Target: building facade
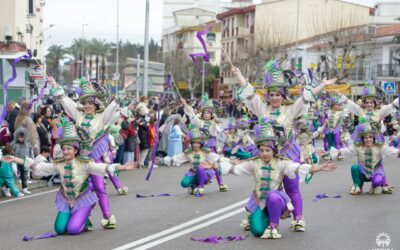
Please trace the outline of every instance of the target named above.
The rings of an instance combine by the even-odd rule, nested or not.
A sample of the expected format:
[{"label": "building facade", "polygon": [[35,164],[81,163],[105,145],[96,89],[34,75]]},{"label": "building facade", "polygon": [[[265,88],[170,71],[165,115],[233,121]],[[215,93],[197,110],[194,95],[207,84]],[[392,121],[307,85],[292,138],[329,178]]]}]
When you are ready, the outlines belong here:
[{"label": "building facade", "polygon": [[[243,60],[247,60],[249,55],[255,50],[254,42],[255,26],[255,16],[256,6],[253,5],[245,8],[238,8],[222,13],[218,14],[217,18],[222,22],[222,33],[221,44],[223,53],[221,55],[221,59],[222,65],[227,65],[231,62],[237,63]],[[230,67],[222,67],[221,74],[223,78],[223,88],[236,84],[236,80],[232,75]]]},{"label": "building facade", "polygon": [[43,67],[37,67],[37,61],[43,61],[44,54],[43,47],[43,11],[45,3],[44,0],[30,0],[24,1],[6,0],[2,0],[0,11],[0,106],[4,105],[3,94],[3,85],[12,75],[12,68],[13,60],[27,53],[27,50],[32,50],[33,58],[31,61],[21,60],[16,66],[17,77],[9,87],[8,96],[9,101],[16,100],[20,97],[24,96],[30,98],[38,91],[38,84],[43,83]]}]

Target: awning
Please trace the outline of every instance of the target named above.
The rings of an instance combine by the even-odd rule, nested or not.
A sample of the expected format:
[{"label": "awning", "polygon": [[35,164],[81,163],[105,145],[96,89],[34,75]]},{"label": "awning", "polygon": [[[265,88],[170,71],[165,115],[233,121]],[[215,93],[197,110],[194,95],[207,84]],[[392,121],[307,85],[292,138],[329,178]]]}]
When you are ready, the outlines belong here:
[{"label": "awning", "polygon": [[[340,92],[342,94],[346,95],[350,95],[351,93],[351,89],[352,85],[348,84],[342,84],[338,85],[331,85],[326,87],[325,89],[328,93],[336,91]],[[295,96],[298,96],[300,93],[303,86],[296,86],[292,88],[290,88],[288,89],[291,94]]]},{"label": "awning", "polygon": [[[0,53],[0,59],[15,59],[24,55],[28,53],[26,52],[17,52],[11,53],[5,52],[7,53]],[[33,56],[31,60],[35,60],[35,59]],[[36,58],[36,61],[37,59],[40,63],[40,59]]]}]

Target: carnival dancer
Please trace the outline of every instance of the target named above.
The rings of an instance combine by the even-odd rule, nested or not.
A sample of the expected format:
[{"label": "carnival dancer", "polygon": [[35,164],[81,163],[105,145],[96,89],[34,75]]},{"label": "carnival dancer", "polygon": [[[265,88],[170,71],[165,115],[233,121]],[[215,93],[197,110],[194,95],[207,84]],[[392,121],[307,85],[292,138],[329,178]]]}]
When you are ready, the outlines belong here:
[{"label": "carnival dancer", "polygon": [[257,147],[255,143],[254,142],[254,136],[253,131],[254,130],[250,129],[250,124],[253,123],[257,122],[257,119],[256,121],[252,121],[247,115],[243,115],[241,119],[239,119],[238,124],[238,128],[241,132],[242,136],[242,146],[244,147],[244,151],[246,152],[250,152],[252,156],[256,156],[259,152]]},{"label": "carnival dancer", "polygon": [[390,138],[390,145],[396,147],[400,149],[400,127],[399,123],[400,119],[400,110],[396,108],[393,112],[392,114],[392,118],[391,122],[393,129],[393,133],[391,137]]},{"label": "carnival dancer", "polygon": [[[80,234],[87,224],[90,213],[97,200],[97,196],[93,193],[89,183],[89,176],[95,175],[102,176],[109,174],[114,175],[117,171],[130,170],[136,168],[135,163],[129,163],[125,165],[101,163],[96,163],[88,157],[79,155],[81,140],[76,132],[75,127],[72,123],[68,123],[64,129],[64,136],[58,143],[62,146],[63,158],[50,163],[43,162],[41,163],[35,163],[34,159],[26,157],[23,159],[12,156],[4,156],[3,160],[23,165],[32,169],[35,176],[46,176],[59,174],[61,178],[61,187],[56,196],[56,206],[58,210],[58,214],[54,226],[56,233],[60,235],[67,233],[73,235]],[[107,223],[105,218],[103,224]]]},{"label": "carnival dancer", "polygon": [[208,130],[209,136],[206,140],[204,147],[208,148],[214,152],[219,151],[218,144],[218,140],[224,129],[216,122],[216,118],[215,109],[212,100],[208,98],[208,96],[204,94],[200,103],[201,115],[201,119],[197,116],[192,107],[187,104],[185,99],[181,98],[180,100],[184,107],[184,111],[190,120],[190,122],[198,128],[200,128]]},{"label": "carnival dancer", "polygon": [[394,112],[396,108],[399,108],[399,100],[397,97],[392,103],[382,106],[379,110],[378,105],[378,94],[375,86],[370,82],[365,82],[362,94],[362,98],[364,109],[357,104],[347,98],[347,97],[343,95],[340,97],[345,99],[344,103],[349,112],[359,117],[359,119],[362,123],[366,122],[370,122],[373,129],[377,132],[376,136],[380,137],[379,140],[383,140],[383,133],[386,129],[383,123],[384,118]]},{"label": "carnival dancer", "polygon": [[[336,82],[336,79],[319,81],[314,77],[306,78],[310,84],[305,85],[302,96],[296,100],[292,105],[287,97],[287,88],[293,81],[297,81],[296,75],[291,71],[285,71],[280,68],[279,62],[275,61],[269,61],[266,66],[265,87],[267,91],[265,96],[267,104],[255,93],[253,86],[246,81],[238,68],[233,67],[232,71],[239,81],[240,85],[238,92],[238,96],[253,113],[258,117],[265,117],[269,120],[276,120],[275,126],[280,130],[281,138],[285,138],[283,146],[280,149],[280,154],[296,162],[300,162],[300,154],[301,149],[296,141],[292,130],[294,121],[298,117],[302,116],[307,110],[310,102],[315,102],[318,95],[324,88]],[[293,214],[294,222],[293,222],[295,231],[305,231],[305,222],[302,213],[302,200],[299,188],[299,182],[298,178],[294,179],[290,179],[285,177],[283,181],[286,191],[292,201],[294,208]]]},{"label": "carnival dancer", "polygon": [[229,164],[229,160],[222,157],[205,147],[203,147],[205,136],[200,129],[194,127],[194,125],[190,125],[191,130],[188,134],[191,143],[191,147],[182,153],[172,157],[156,158],[154,162],[158,165],[165,165],[169,166],[174,165],[180,165],[186,162],[190,162],[190,169],[186,173],[181,182],[181,186],[189,189],[189,192],[197,196],[201,196],[205,194],[204,186],[209,183],[212,178],[216,177],[220,192],[228,192],[228,186],[223,183],[220,171],[221,164]]},{"label": "carnival dancer", "polygon": [[[324,144],[324,148],[327,152],[333,147],[339,149],[343,147],[342,138],[342,134],[343,132],[342,127],[343,121],[346,115],[343,109],[342,104],[347,100],[342,96],[344,95],[339,95],[335,93],[332,93],[329,99],[330,103],[330,109],[326,111],[325,115],[326,119],[325,120],[325,124],[323,124]],[[338,157],[339,160],[344,159],[340,154]]]},{"label": "carnival dancer", "polygon": [[252,157],[251,153],[246,151],[245,146],[247,144],[254,144],[253,140],[244,132],[237,128],[240,126],[236,123],[239,123],[232,120],[230,120],[226,129],[224,129],[225,137],[223,150],[226,157],[236,157],[240,159],[246,159]]},{"label": "carnival dancer", "polygon": [[322,131],[322,127],[318,128],[318,130],[314,132],[314,128],[311,121],[306,117],[301,118],[296,122],[296,126],[298,130],[296,134],[296,139],[301,147],[301,162],[303,163],[312,164],[316,164],[320,161],[319,160],[314,147],[313,140],[319,136],[319,135]]},{"label": "carnival dancer", "polygon": [[357,155],[358,163],[351,166],[351,173],[353,181],[353,186],[351,189],[350,194],[356,195],[361,194],[364,182],[372,182],[370,193],[374,194],[377,187],[381,187],[384,194],[392,194],[392,188],[388,186],[383,165],[383,157],[390,157],[394,158],[400,156],[400,150],[394,147],[389,147],[385,142],[382,136],[377,136],[378,132],[370,123],[367,122],[357,125],[353,134],[354,142],[350,147],[345,147],[338,150],[335,149],[330,151],[329,155],[331,159],[336,159],[340,152],[344,157]]},{"label": "carnival dancer", "polygon": [[[246,208],[250,213],[249,217],[250,229],[254,236],[266,239],[277,239],[282,237],[279,231],[279,220],[293,209],[292,202],[282,188],[282,183],[284,178],[288,178],[294,180],[298,180],[299,176],[303,179],[309,178],[314,173],[322,171],[332,171],[336,169],[336,166],[327,162],[321,165],[301,164],[290,160],[279,155],[278,151],[278,139],[275,134],[271,125],[267,123],[262,125],[256,125],[254,129],[256,139],[256,143],[260,151],[259,156],[242,162],[236,162],[230,170],[230,173],[237,175],[252,175],[255,182],[255,186],[252,197]],[[290,185],[296,184],[291,182]]]},{"label": "carnival dancer", "polygon": [[[97,163],[108,162],[112,162],[112,153],[109,144],[108,128],[112,124],[120,117],[119,111],[119,104],[115,98],[105,109],[107,98],[107,94],[100,84],[93,84],[82,79],[80,83],[82,94],[79,99],[79,101],[83,107],[83,111],[76,103],[65,95],[62,86],[58,85],[54,79],[50,77],[48,82],[54,86],[51,91],[52,95],[58,98],[67,115],[76,122],[77,130],[84,142],[81,146],[81,155],[89,156]],[[95,191],[99,199],[99,204],[103,214],[102,224],[104,228],[112,229],[116,227],[116,219],[111,213],[109,206],[109,200],[107,195],[103,176],[92,175],[91,180]],[[111,181],[117,190],[119,194],[126,194],[128,189],[122,186],[116,176],[108,175]]]}]

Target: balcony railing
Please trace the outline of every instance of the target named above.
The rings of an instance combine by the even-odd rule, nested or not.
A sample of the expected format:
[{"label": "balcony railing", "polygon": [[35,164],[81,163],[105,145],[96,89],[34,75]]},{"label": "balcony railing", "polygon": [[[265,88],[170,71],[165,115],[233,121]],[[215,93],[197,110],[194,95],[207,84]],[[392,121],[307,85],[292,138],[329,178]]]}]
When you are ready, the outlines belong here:
[{"label": "balcony railing", "polygon": [[378,64],[377,71],[377,77],[400,77],[400,64]]}]

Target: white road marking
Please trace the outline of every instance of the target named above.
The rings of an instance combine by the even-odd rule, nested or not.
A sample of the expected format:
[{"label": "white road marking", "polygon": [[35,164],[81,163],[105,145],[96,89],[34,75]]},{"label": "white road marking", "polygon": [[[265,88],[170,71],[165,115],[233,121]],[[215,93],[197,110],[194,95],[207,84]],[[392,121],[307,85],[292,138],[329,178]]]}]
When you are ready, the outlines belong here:
[{"label": "white road marking", "polygon": [[47,191],[35,194],[27,195],[23,197],[20,197],[7,200],[0,202],[0,204],[12,202],[24,199],[26,199],[38,196],[45,194],[51,193],[59,190],[58,188],[56,189]]},{"label": "white road marking", "polygon": [[246,211],[244,208],[241,208],[220,216],[216,218],[211,220],[195,226],[181,231],[163,238],[157,240],[146,244],[134,249],[135,250],[144,250],[159,245],[163,243],[179,237],[192,232],[198,230],[216,223],[233,216]]},{"label": "white road marking", "polygon": [[200,222],[215,216],[226,212],[246,204],[248,199],[246,199],[226,207],[213,212],[202,216],[192,220],[176,226],[160,232],[141,239],[135,241],[119,247],[114,249],[115,250],[124,250],[129,249],[147,242],[158,238],[175,232],[184,228]]}]

